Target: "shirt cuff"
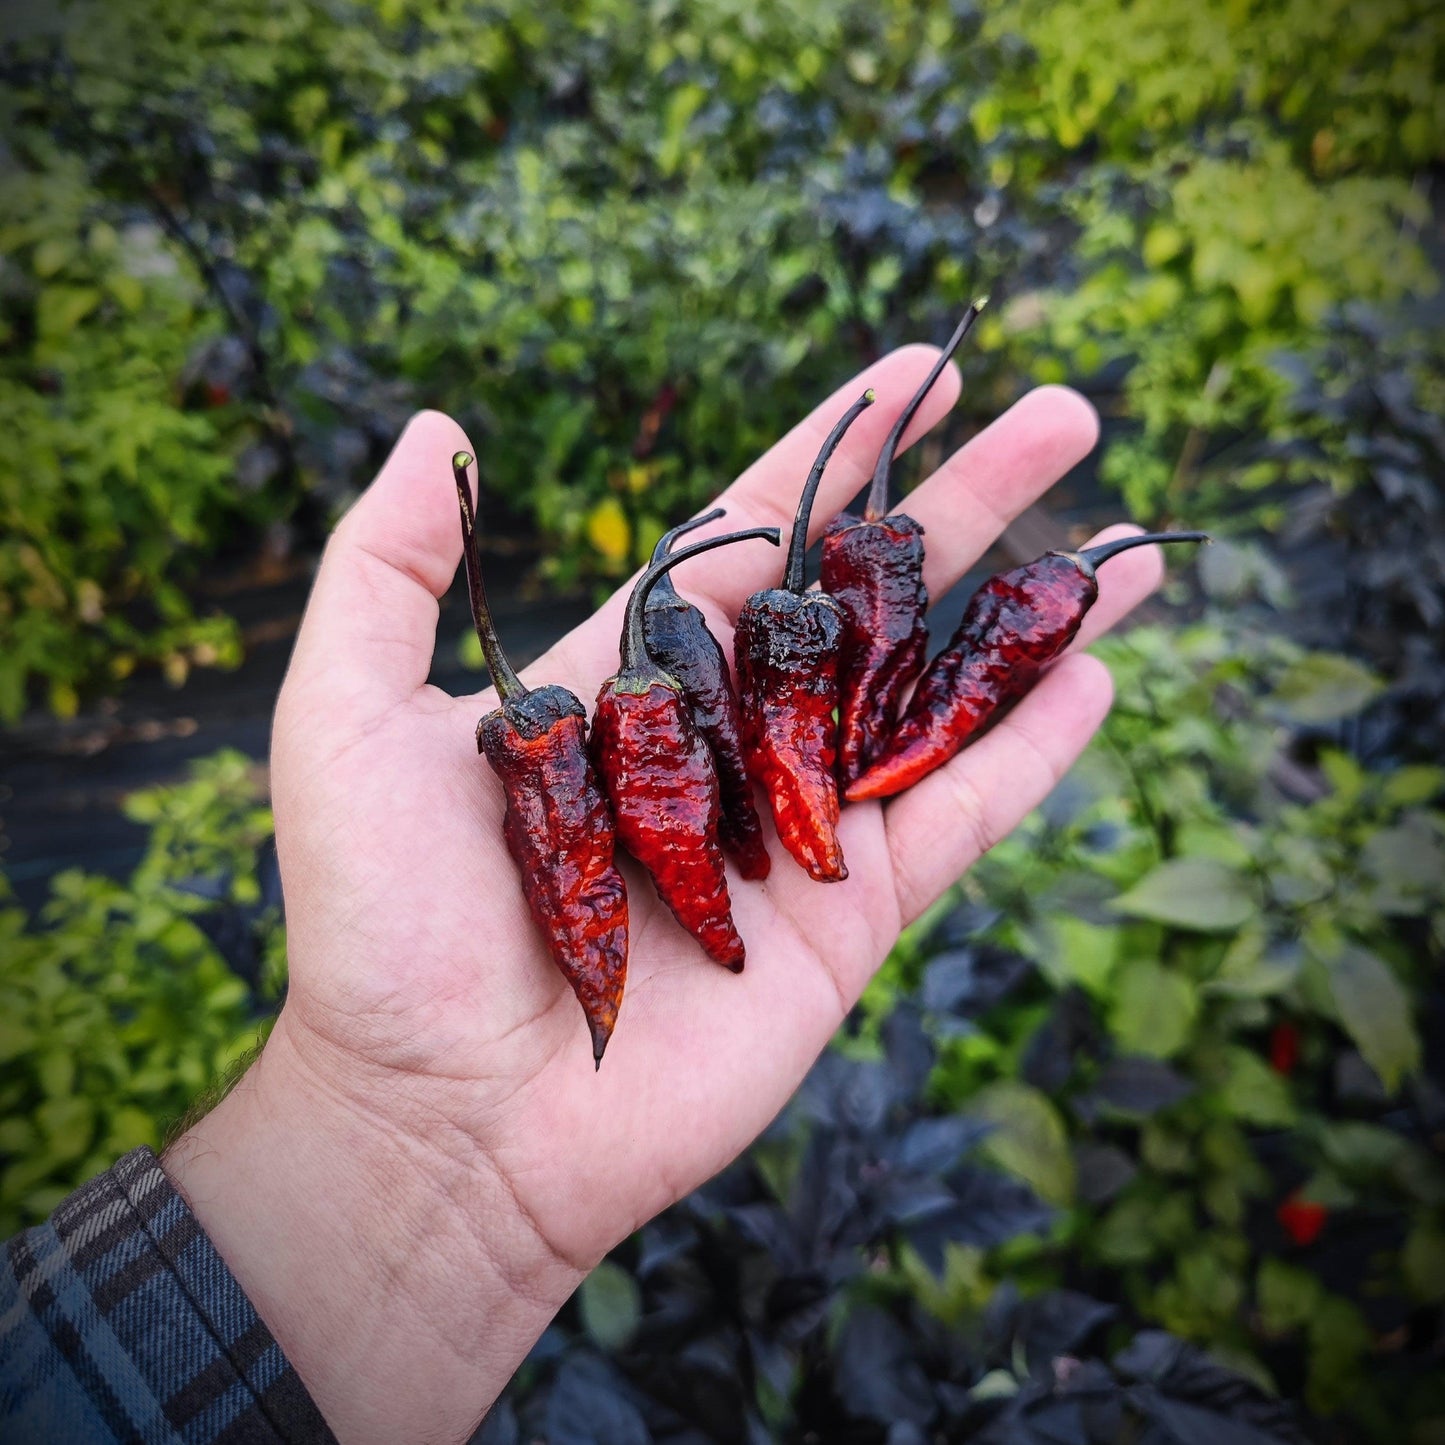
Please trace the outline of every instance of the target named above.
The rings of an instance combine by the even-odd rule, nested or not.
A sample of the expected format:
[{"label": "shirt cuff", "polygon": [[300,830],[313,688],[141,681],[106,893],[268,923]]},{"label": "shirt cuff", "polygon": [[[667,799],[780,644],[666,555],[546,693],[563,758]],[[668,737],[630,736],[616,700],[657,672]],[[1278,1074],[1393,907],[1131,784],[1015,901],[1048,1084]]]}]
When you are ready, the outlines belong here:
[{"label": "shirt cuff", "polygon": [[63,1201],[48,1221],[10,1240],[0,1281],[0,1433],[7,1441],[106,1440],[274,1445],[278,1442],[334,1442],[334,1437],[289,1362],[151,1150],[139,1147]]}]

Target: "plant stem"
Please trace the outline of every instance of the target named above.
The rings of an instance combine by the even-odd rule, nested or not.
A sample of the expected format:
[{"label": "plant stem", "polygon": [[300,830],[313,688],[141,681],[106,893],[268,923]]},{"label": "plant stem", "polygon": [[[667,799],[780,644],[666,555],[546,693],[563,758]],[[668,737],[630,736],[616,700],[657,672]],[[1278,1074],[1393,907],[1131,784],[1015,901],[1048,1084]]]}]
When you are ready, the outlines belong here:
[{"label": "plant stem", "polygon": [[804,589],[804,570],[809,522],[813,503],[827,463],[853,421],[877,399],[870,387],[847,411],[830,433],[817,457],[801,494],[790,539],[783,584],[786,589],[800,594]]},{"label": "plant stem", "polygon": [[467,452],[456,452],[452,461],[461,517],[463,540],[463,555],[474,624],[492,680],[503,702],[519,700],[527,695],[528,690],[514,671],[501,646],[484,588],[467,469],[474,459]]}]

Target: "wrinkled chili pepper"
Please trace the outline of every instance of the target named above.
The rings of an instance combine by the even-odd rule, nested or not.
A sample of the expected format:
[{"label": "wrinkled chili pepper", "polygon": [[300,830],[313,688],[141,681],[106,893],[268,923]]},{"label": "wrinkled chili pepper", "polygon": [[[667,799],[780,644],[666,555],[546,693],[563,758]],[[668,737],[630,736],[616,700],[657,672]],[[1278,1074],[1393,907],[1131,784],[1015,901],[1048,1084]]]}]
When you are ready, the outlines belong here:
[{"label": "wrinkled chili pepper", "polygon": [[777,528],[756,528],[705,539],[652,563],[636,584],[625,611],[618,673],[601,684],[593,720],[592,747],[596,765],[614,812],[619,839],[651,876],[660,897],[683,927],[697,939],[711,958],[738,973],[743,968],[746,950],[734,924],[718,830],[721,810],[717,773],[706,740],[695,726],[682,687],[648,655],[643,615],[649,593],[663,573],[681,561],[721,545],[760,537],[779,544]]},{"label": "wrinkled chili pepper", "polygon": [[[710,748],[717,775],[721,805],[719,836],[725,850],[734,857],[743,878],[757,881],[769,876],[770,862],[741,747],[738,704],[724,654],[700,610],[678,594],[667,572],[654,582],[643,613],[645,639],[648,655],[681,685],[694,724]],[[678,537],[726,514],[718,508],[670,529],[658,540],[651,559],[654,564],[666,557]]]},{"label": "wrinkled chili pepper", "polygon": [[951,640],[927,668],[885,750],[873,767],[845,791],[848,801],[884,798],[905,790],[951,758],[1032,686],[1046,665],[1058,657],[1076,635],[1084,617],[1098,596],[1097,566],[1122,552],[1145,544],[1209,540],[1203,532],[1129,536],[1079,552],[1051,552],[1036,561],[992,577],[973,595]]},{"label": "wrinkled chili pepper", "polygon": [[830,526],[823,541],[820,582],[822,590],[837,599],[845,621],[839,656],[838,774],[842,787],[854,782],[883,753],[905,688],[922,670],[926,659],[928,594],[923,578],[923,526],[912,517],[901,513],[887,515],[890,474],[897,448],[906,429],[986,303],[986,297],[971,305],[923,383],[898,417],[877,459],[864,516],[841,513]]},{"label": "wrinkled chili pepper", "polygon": [[473,618],[500,705],[476,724],[477,745],[502,783],[505,801],[502,835],[520,871],[524,895],[556,965],[571,986],[587,1018],[597,1068],[613,1030],[625,986],[628,947],[628,906],[625,882],[614,863],[614,822],[592,767],[586,744],[586,711],[577,696],[557,684],[528,689],[518,678],[502,649],[485,595],[466,470],[473,458],[460,452],[452,458],[463,532],[463,550]]},{"label": "wrinkled chili pepper", "polygon": [[780,840],[794,858],[818,881],[839,881],[848,875],[836,832],[840,808],[834,768],[836,759],[837,651],[843,628],[841,608],[826,592],[804,592],[804,568],[809,520],[814,499],[827,463],[849,426],[876,399],[870,389],[849,409],[826,440],[805,483],[794,522],[782,587],[753,593],[740,611],[735,632],[735,651],[744,752],[750,771],[769,796]]}]

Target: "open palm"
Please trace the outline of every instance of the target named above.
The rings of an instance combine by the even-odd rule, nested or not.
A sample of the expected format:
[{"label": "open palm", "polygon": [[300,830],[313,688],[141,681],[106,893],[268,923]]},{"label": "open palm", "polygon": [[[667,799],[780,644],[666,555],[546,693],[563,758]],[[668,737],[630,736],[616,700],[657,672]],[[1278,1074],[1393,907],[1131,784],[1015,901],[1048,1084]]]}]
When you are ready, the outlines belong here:
[{"label": "open palm", "polygon": [[[339,526],[324,559],[276,715],[272,784],[288,916],[291,992],[269,1052],[285,1050],[294,1090],[345,1104],[456,1207],[431,1224],[463,1245],[465,1215],[512,1292],[552,1307],[611,1246],[734,1158],[782,1107],[904,927],[1043,797],[1091,736],[1110,702],[1108,674],[1085,655],[1066,656],[999,727],[900,799],[846,808],[839,831],[851,875],[839,885],[812,882],[768,831],[773,873],[761,884],[730,877],[735,919],[749,950],[746,971],[736,976],[711,963],[659,902],[645,874],[625,859],[632,935],[626,993],[606,1060],[595,1074],[583,1014],[533,926],[502,832],[503,789],[475,748],[474,726],[496,694],[453,698],[428,685],[440,598],[452,583],[462,550],[449,460],[471,444],[453,421],[431,412],[414,419],[375,483]],[[1097,421],[1074,392],[1042,387],[965,446],[907,499],[927,533],[927,585],[935,597],[957,580],[1009,521],[1093,447]],[[843,387],[717,499],[728,514],[698,534],[791,521],[802,482],[828,428],[866,385],[879,402],[853,426],[828,469],[812,519],[815,538],[867,477],[887,429],[938,353],[921,345],[895,352]],[[730,653],[733,618],[750,592],[779,584],[781,552],[750,542],[683,562],[673,575]],[[625,588],[522,675],[527,683],[561,682],[590,706],[602,680],[616,670]],[[1157,583],[1160,563],[1154,548],[1124,555],[1106,571],[1082,643],[1125,613]],[[924,432],[954,403],[959,381],[950,368],[920,411],[913,432]],[[541,1323],[517,1324],[514,1366]],[[478,1400],[483,1406],[508,1373],[504,1357]],[[452,1310],[442,1330],[454,1336],[468,1329]]]}]

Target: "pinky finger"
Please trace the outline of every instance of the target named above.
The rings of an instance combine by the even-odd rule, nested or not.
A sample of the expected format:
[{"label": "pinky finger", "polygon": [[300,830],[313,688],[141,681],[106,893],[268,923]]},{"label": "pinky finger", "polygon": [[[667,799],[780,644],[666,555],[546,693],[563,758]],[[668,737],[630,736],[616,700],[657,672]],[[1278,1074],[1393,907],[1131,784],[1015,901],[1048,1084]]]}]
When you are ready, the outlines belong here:
[{"label": "pinky finger", "polygon": [[885,823],[899,908],[904,925],[911,923],[979,858],[1005,836],[1047,796],[1084,749],[1108,712],[1113,693],[1109,671],[1097,659],[1080,654],[1068,656],[1053,666],[1003,721],[948,763],[886,806]]}]

